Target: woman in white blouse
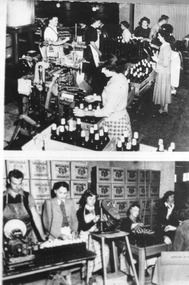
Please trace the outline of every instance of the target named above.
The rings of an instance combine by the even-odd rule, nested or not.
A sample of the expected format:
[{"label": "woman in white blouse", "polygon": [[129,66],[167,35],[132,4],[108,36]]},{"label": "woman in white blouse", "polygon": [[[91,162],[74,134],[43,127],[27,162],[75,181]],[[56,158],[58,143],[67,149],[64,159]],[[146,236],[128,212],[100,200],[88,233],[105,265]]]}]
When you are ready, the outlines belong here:
[{"label": "woman in white blouse", "polygon": [[104,73],[106,77],[110,78],[107,84],[104,88],[101,96],[95,95],[90,95],[85,97],[87,102],[102,101],[103,106],[101,109],[89,111],[78,109],[74,109],[74,115],[77,117],[91,116],[100,117],[104,118],[102,122],[101,126],[108,126],[109,132],[109,138],[115,138],[119,139],[124,132],[127,131],[127,137],[131,140],[131,128],[130,119],[126,109],[127,105],[128,89],[128,83],[127,79],[123,73],[123,66],[116,56],[110,55],[108,59],[104,63],[101,67],[102,69],[102,73]]},{"label": "woman in white blouse", "polygon": [[121,24],[121,28],[123,32],[122,33],[122,42],[125,43],[129,43],[131,39],[131,32],[129,31],[130,25],[127,21],[122,21]]}]

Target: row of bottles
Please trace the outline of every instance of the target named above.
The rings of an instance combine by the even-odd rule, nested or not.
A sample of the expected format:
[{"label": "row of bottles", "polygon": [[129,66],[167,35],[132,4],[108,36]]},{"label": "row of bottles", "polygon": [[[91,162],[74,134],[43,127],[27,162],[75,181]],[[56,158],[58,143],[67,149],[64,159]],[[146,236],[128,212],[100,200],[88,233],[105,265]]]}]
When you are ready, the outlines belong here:
[{"label": "row of bottles", "polygon": [[125,76],[126,74],[127,79],[131,82],[136,83],[142,83],[149,75],[152,72],[153,68],[153,64],[152,62],[147,60],[148,59],[142,59],[135,64],[130,67],[128,71],[127,69]]},{"label": "row of bottles", "polygon": [[[82,103],[80,103],[78,107],[76,104],[76,107],[74,108],[76,108],[87,111],[92,111],[100,109],[100,104],[102,103],[98,102],[98,104],[90,103],[89,105],[86,101],[86,104]],[[81,120],[83,122],[91,124],[97,124],[100,119],[99,117],[89,116],[84,116],[86,117],[82,117]]]},{"label": "row of bottles", "polygon": [[[165,147],[164,144],[163,139],[159,139],[158,142],[158,146],[156,151],[159,152],[164,152],[165,151]],[[171,142],[167,150],[169,152],[174,152],[175,150],[175,143],[173,142]]]},{"label": "row of bottles", "polygon": [[138,132],[134,132],[133,136],[131,140],[129,140],[127,132],[124,132],[124,133],[121,137],[117,142],[116,147],[116,151],[139,151],[140,149],[139,139],[139,135]]},{"label": "row of bottles", "polygon": [[63,117],[62,119],[61,119],[61,124],[58,126],[55,124],[52,125],[51,132],[51,139],[54,140],[85,148],[93,150],[99,151],[103,150],[110,140],[108,134],[108,128],[109,127],[105,126],[104,127],[99,129],[97,124],[94,124],[94,126],[91,126],[89,131],[82,129],[81,123],[81,119],[77,118],[76,126],[74,126],[73,120],[70,120],[68,125]]}]

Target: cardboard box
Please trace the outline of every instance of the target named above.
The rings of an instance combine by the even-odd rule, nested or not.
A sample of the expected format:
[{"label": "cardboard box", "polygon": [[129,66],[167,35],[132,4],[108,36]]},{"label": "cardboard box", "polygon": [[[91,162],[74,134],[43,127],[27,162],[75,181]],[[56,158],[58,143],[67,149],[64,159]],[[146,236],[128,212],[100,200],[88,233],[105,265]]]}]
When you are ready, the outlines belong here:
[{"label": "cardboard box", "polygon": [[101,182],[105,182],[110,183],[111,181],[111,168],[109,167],[98,167],[96,166],[92,168],[92,182],[96,183],[97,181],[97,183]]},{"label": "cardboard box", "polygon": [[88,179],[88,163],[86,162],[71,162],[71,179],[74,180],[83,180],[87,181]]},{"label": "cardboard box", "polygon": [[96,191],[98,195],[99,199],[110,198],[110,199],[112,198],[111,189],[111,184],[105,183],[97,183],[96,187]]},{"label": "cardboard box", "polygon": [[70,180],[70,175],[71,177],[70,170],[70,162],[55,161],[51,161],[51,169],[52,179],[59,180]]},{"label": "cardboard box", "polygon": [[80,199],[80,198],[85,191],[86,190],[88,189],[88,183],[85,181],[78,181],[80,180],[74,181],[72,179],[71,184],[71,198],[75,198]]},{"label": "cardboard box", "polygon": [[156,171],[152,170],[150,173],[150,183],[160,183],[160,178],[161,172],[160,171]]},{"label": "cardboard box", "polygon": [[17,169],[21,171],[23,173],[24,177],[24,178],[28,179],[29,177],[29,169],[28,160],[8,160],[6,161],[7,169],[7,175],[9,172],[10,171],[14,169]]},{"label": "cardboard box", "polygon": [[124,183],[125,181],[124,168],[112,167],[111,170],[111,179],[112,183]]},{"label": "cardboard box", "polygon": [[36,160],[30,160],[30,165],[31,179],[48,179],[52,178],[50,176],[50,170],[49,163],[48,161]]},{"label": "cardboard box", "polygon": [[136,182],[137,184],[138,178],[138,170],[131,170],[127,169],[125,170],[126,182],[128,183],[132,183]]},{"label": "cardboard box", "polygon": [[124,200],[116,200],[116,204],[118,209],[118,211],[120,215],[120,216],[125,217],[126,217],[126,212],[128,208],[128,201]]},{"label": "cardboard box", "polygon": [[124,199],[125,197],[125,184],[112,184],[112,198],[115,199],[122,199],[120,198]]},{"label": "cardboard box", "polygon": [[159,184],[150,184],[149,187],[149,197],[154,198],[159,198],[159,192],[160,188]]},{"label": "cardboard box", "polygon": [[33,195],[34,199],[41,200],[50,199],[50,187],[49,183],[50,184],[48,180],[31,180],[31,194]]},{"label": "cardboard box", "polygon": [[140,214],[143,215],[150,215],[151,213],[151,200],[144,199],[140,199]]},{"label": "cardboard box", "polygon": [[150,171],[148,170],[138,170],[138,183],[149,183],[150,181]]},{"label": "cardboard box", "polygon": [[149,188],[147,184],[142,184],[142,183],[138,185],[138,197],[141,198],[148,198],[149,196]]},{"label": "cardboard box", "polygon": [[138,195],[137,188],[137,184],[135,183],[127,183],[125,186],[125,198],[134,198],[136,199]]},{"label": "cardboard box", "polygon": [[30,193],[31,192],[30,185],[30,180],[28,179],[24,179],[22,185],[22,189],[25,191]]}]

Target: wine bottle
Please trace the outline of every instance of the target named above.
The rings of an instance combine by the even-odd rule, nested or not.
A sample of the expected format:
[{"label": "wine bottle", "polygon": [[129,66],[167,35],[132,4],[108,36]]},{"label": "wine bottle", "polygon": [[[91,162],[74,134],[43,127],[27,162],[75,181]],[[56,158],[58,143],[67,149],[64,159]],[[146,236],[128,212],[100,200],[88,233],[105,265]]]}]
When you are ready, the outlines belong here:
[{"label": "wine bottle", "polygon": [[99,131],[99,149],[102,150],[104,149],[105,145],[104,134],[104,130],[101,128]]},{"label": "wine bottle", "polygon": [[140,150],[139,138],[139,136],[138,132],[134,132],[133,138],[136,139],[136,148],[135,146],[137,152],[138,151]]},{"label": "wine bottle", "polygon": [[82,129],[80,138],[80,142],[79,146],[83,147],[84,149],[86,147],[85,134],[85,130],[83,130]]},{"label": "wine bottle", "polygon": [[108,144],[110,140],[108,132],[108,126],[104,126],[104,137],[105,145],[107,145]]},{"label": "wine bottle", "polygon": [[68,136],[68,143],[74,145],[75,145],[75,134],[74,129],[72,124],[69,125]]},{"label": "wine bottle", "polygon": [[99,151],[100,150],[99,143],[99,134],[97,133],[95,134],[94,143],[94,149],[95,151]]},{"label": "wine bottle", "polygon": [[121,138],[122,147],[122,151],[126,151],[125,137],[122,135]]},{"label": "wine bottle", "polygon": [[92,149],[93,149],[94,145],[94,127],[90,127],[89,136],[87,147],[87,148]]},{"label": "wine bottle", "polygon": [[51,129],[51,138],[52,140],[56,140],[57,138],[57,125],[54,123],[53,122]]},{"label": "wine bottle", "polygon": [[122,151],[122,144],[121,140],[118,140],[116,147],[116,151]]}]

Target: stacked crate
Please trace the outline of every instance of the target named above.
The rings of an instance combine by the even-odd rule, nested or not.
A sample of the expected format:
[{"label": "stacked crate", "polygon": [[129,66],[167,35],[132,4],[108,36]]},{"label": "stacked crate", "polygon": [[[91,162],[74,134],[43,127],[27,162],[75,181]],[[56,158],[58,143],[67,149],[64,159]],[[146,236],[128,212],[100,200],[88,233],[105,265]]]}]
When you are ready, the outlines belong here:
[{"label": "stacked crate", "polygon": [[140,217],[145,225],[150,225],[153,229],[156,224],[155,217],[156,219],[157,204],[159,197],[160,175],[160,171],[146,170],[133,170],[116,167],[92,167],[92,188],[97,194],[99,199],[109,198],[115,200],[121,218],[126,216],[126,212],[132,203],[136,201],[140,203]]}]

